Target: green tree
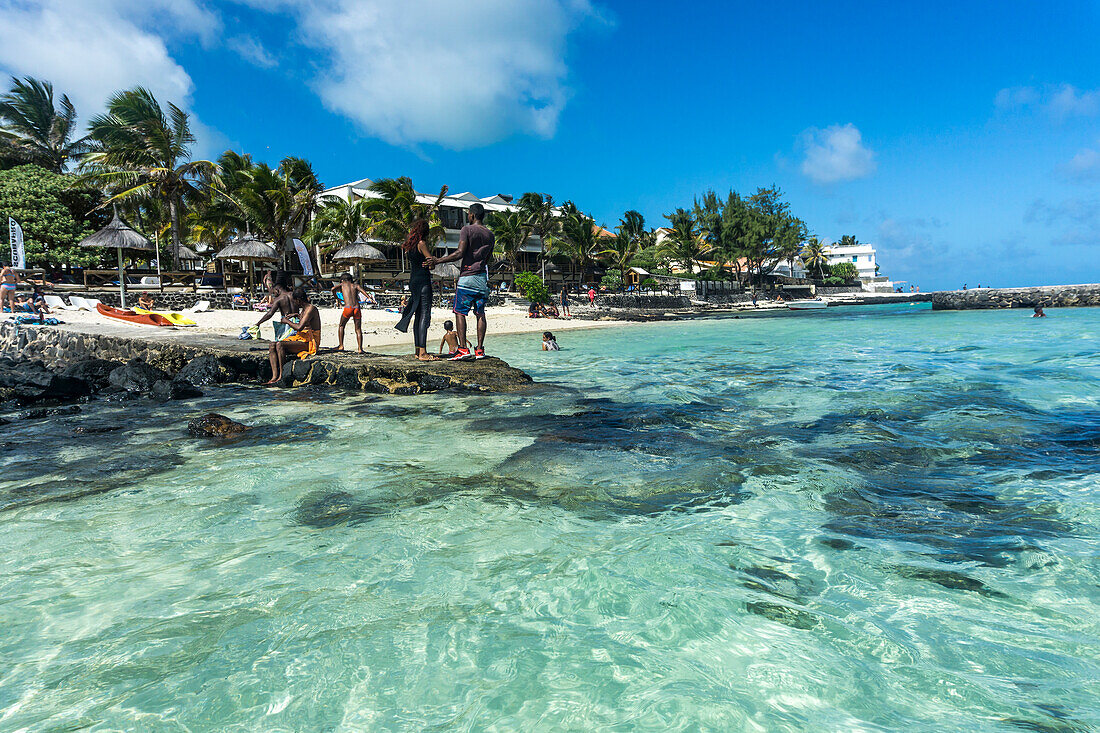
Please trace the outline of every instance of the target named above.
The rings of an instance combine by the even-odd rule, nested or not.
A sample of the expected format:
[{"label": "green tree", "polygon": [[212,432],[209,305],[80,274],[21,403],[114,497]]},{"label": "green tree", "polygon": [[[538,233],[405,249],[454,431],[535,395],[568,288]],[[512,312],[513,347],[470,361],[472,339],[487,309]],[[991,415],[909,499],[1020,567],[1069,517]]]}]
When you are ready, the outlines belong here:
[{"label": "green tree", "polygon": [[644,219],[638,220],[641,215],[634,211],[628,211],[620,221],[617,236],[611,239],[599,254],[607,260],[612,269],[618,273],[618,286],[625,287],[628,271],[640,248],[642,232],[644,232]]},{"label": "green tree", "polygon": [[855,265],[849,262],[842,262],[832,266],[831,271],[831,275],[841,279],[847,283],[851,283],[859,278],[859,274]]},{"label": "green tree", "polygon": [[859,243],[857,239],[854,235],[843,235],[837,245],[838,246],[846,247],[857,246]]},{"label": "green tree", "polygon": [[115,94],[108,102],[106,113],[91,119],[90,132],[93,148],[82,163],[89,172],[86,180],[99,181],[107,187],[113,201],[147,197],[160,199],[168,205],[172,244],[172,264],[178,269],[184,196],[196,194],[202,176],[211,174],[215,165],[208,160],[190,160],[190,147],[195,141],[187,114],[173,103],[168,103],[166,112],[148,89],[138,87]]},{"label": "green tree", "polygon": [[66,94],[62,95],[56,107],[52,84],[28,76],[21,80],[13,77],[11,90],[0,97],[0,144],[7,159],[32,163],[55,173],[63,173],[71,161],[86,152],[88,148],[86,138],[73,139],[76,120],[76,111]]},{"label": "green tree", "polygon": [[486,226],[493,232],[496,246],[494,256],[506,263],[511,272],[517,272],[519,256],[522,247],[527,241],[531,233],[528,221],[521,211],[492,212],[487,218]]},{"label": "green tree", "polygon": [[301,158],[288,157],[282,160],[277,168],[272,168],[265,163],[258,163],[241,173],[235,192],[222,192],[237,208],[250,230],[273,243],[278,251],[282,251],[290,237],[303,232],[316,205],[317,197],[323,189],[309,163]]},{"label": "green tree", "polygon": [[666,216],[670,223],[671,231],[663,243],[664,252],[671,261],[678,264],[688,275],[692,274],[697,263],[711,252],[712,247],[699,234],[694,216],[692,212],[683,208],[678,208]]},{"label": "green tree", "polygon": [[563,255],[578,265],[582,270],[586,282],[591,281],[594,275],[596,259],[602,247],[594,220],[579,211],[572,202],[566,202],[562,207],[561,236],[554,240],[554,251]]},{"label": "green tree", "polygon": [[365,236],[376,223],[371,215],[366,201],[362,199],[352,202],[336,196],[325,196],[308,229],[306,237],[311,244],[325,245],[330,249],[352,243]]},{"label": "green tree", "polygon": [[522,296],[534,303],[545,304],[550,303],[550,294],[548,289],[536,273],[526,272],[519,272],[515,277],[516,286],[519,290]]},{"label": "green tree", "polygon": [[[0,218],[6,224],[9,215],[23,227],[27,263],[32,266],[55,265],[82,266],[95,265],[101,261],[103,250],[78,248],[79,241],[93,232],[95,226],[104,224],[101,213],[98,221],[90,214],[101,198],[95,190],[72,188],[71,176],[61,175],[30,164],[0,171]],[[10,247],[5,247],[5,253],[10,252]],[[8,235],[5,225],[5,242]]]},{"label": "green tree", "polygon": [[432,203],[424,203],[419,201],[411,179],[407,177],[378,179],[369,187],[373,197],[366,200],[367,213],[376,221],[371,233],[379,238],[395,242],[403,242],[414,222],[422,218],[429,221],[429,246],[445,237],[445,229],[437,213],[448,190],[446,186],[441,187],[440,192]]},{"label": "green tree", "polygon": [[819,279],[824,279],[823,266],[827,264],[827,256],[824,250],[824,245],[817,236],[811,236],[807,242],[801,253],[802,259],[805,266],[811,270],[816,270],[818,274]]}]

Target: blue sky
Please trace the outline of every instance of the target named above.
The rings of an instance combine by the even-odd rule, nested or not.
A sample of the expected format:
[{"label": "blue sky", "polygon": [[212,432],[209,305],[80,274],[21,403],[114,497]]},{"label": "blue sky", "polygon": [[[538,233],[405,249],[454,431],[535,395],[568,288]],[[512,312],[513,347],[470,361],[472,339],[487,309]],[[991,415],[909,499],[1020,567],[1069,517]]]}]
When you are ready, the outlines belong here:
[{"label": "blue sky", "polygon": [[609,226],[628,208],[638,208],[652,225],[705,189],[747,191],[776,182],[815,234],[830,240],[849,233],[877,245],[883,273],[924,288],[1100,281],[1100,48],[1100,5],[1094,2],[899,3],[669,3],[573,0],[250,0],[211,2],[196,0],[11,0],[0,3],[0,19],[10,39],[0,46],[0,71],[51,79],[87,117],[99,111],[109,91],[142,83],[194,113],[199,126],[198,154],[213,157],[229,146],[275,163],[286,154],[309,158],[327,186],[365,177],[410,175],[421,190],[473,191],[479,195],[537,190],[572,200]]}]

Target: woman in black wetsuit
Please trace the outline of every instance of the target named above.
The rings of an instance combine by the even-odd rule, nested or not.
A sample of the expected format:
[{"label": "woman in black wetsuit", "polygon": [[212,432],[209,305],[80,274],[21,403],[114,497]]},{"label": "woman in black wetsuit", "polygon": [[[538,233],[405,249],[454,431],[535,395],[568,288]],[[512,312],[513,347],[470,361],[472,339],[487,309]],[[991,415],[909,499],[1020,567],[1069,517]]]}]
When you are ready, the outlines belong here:
[{"label": "woman in black wetsuit", "polygon": [[427,352],[426,346],[428,329],[430,324],[433,292],[430,270],[425,266],[424,261],[431,253],[427,241],[429,234],[429,226],[427,220],[419,219],[413,224],[402,247],[407,252],[411,268],[409,284],[410,291],[408,301],[403,310],[401,318],[394,328],[406,333],[412,320],[416,358],[422,361],[429,361],[435,358]]}]

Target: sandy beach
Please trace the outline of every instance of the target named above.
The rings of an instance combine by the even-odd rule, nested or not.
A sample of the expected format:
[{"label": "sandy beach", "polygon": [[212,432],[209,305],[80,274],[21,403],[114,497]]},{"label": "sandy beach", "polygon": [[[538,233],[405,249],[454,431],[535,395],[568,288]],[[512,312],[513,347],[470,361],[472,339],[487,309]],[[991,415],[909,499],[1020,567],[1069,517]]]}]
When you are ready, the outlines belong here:
[{"label": "sandy beach", "polygon": [[[487,308],[488,327],[487,350],[491,352],[492,336],[506,334],[554,332],[576,329],[614,326],[616,322],[579,319],[529,319],[525,308],[506,306]],[[412,353],[412,333],[403,333],[393,328],[400,315],[381,309],[363,310],[364,349],[394,352],[406,345]],[[244,327],[254,325],[262,315],[258,312],[238,310],[216,310],[208,312],[187,315],[198,324],[185,330],[198,333],[224,335],[236,337]],[[322,348],[335,348],[338,344],[338,328],[341,310],[321,308]],[[443,322],[454,319],[454,314],[447,309],[434,307],[428,338],[429,353],[438,353],[440,340],[444,332]],[[80,324],[110,323],[116,325],[122,322],[95,313],[84,311],[63,311],[50,314],[65,323]],[[354,325],[350,320],[345,329],[345,348],[353,351],[356,347]],[[261,336],[265,339],[273,338],[273,321],[277,316],[261,325]],[[145,335],[156,330],[152,327],[134,325],[132,329]]]}]

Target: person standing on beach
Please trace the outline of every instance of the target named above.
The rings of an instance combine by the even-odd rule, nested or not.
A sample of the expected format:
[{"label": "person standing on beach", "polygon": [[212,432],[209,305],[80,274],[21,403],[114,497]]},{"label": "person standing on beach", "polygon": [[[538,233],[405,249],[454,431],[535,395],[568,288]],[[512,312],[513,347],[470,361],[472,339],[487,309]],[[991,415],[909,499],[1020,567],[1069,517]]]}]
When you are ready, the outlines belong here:
[{"label": "person standing on beach", "polygon": [[560,293],[561,315],[564,317],[571,317],[569,306],[568,288],[564,283]]},{"label": "person standing on beach", "polygon": [[358,297],[361,293],[365,298],[370,294],[352,279],[351,274],[345,273],[340,277],[340,283],[331,289],[334,294],[338,292],[342,297],[344,306],[338,327],[338,335],[339,343],[337,351],[343,351],[345,327],[349,319],[353,320],[357,343],[357,353],[363,353],[362,315]]},{"label": "person standing on beach", "polygon": [[272,304],[256,324],[257,329],[266,321],[273,318],[276,313],[281,314],[281,319],[273,323],[275,335],[275,341],[280,341],[290,328],[284,324],[288,319],[298,314],[298,310],[290,292],[280,282],[274,282],[271,287]]},{"label": "person standing on beach", "polygon": [[481,359],[485,357],[484,344],[487,328],[485,309],[489,297],[488,268],[490,259],[495,243],[494,235],[483,223],[485,212],[484,206],[476,202],[468,210],[468,223],[461,231],[458,249],[449,255],[439,258],[429,257],[425,265],[430,268],[438,264],[461,260],[461,268],[457,284],[453,310],[456,317],[458,338],[461,345],[466,343],[467,327],[466,316],[473,310],[477,320],[477,345],[472,356],[468,348],[461,346],[451,360]]},{"label": "person standing on beach", "polygon": [[590,286],[587,294],[589,300],[590,306],[594,306],[594,302],[596,297],[596,293],[593,287]]},{"label": "person standing on beach", "polygon": [[426,347],[428,330],[430,325],[433,289],[429,267],[425,262],[432,258],[427,240],[429,236],[429,225],[427,220],[419,219],[412,226],[402,247],[408,256],[410,266],[409,297],[402,307],[402,316],[395,328],[403,332],[407,332],[410,322],[413,322],[415,357],[422,361],[432,361],[436,358],[428,353]]},{"label": "person standing on beach", "polygon": [[12,313],[15,313],[16,303],[16,293],[19,277],[15,271],[9,266],[5,265],[0,272],[0,313],[4,307],[9,307]]}]

